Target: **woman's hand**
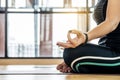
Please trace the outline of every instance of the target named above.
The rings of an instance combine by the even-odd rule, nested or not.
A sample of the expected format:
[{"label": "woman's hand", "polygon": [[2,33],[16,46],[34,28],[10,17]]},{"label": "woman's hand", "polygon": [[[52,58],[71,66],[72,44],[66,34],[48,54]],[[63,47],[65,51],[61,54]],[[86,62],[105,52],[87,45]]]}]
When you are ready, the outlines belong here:
[{"label": "woman's hand", "polygon": [[[65,48],[74,48],[83,43],[84,43],[85,39],[85,35],[81,32],[77,30],[69,30],[67,35],[68,41],[64,42],[57,42],[57,45],[62,47]],[[71,37],[71,34],[76,34],[76,37],[74,38]]]}]

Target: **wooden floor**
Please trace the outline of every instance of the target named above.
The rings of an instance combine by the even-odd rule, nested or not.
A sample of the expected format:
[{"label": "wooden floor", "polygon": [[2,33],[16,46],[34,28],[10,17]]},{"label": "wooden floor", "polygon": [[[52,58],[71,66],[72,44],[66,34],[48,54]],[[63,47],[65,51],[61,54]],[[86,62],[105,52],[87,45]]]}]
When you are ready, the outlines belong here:
[{"label": "wooden floor", "polygon": [[120,80],[120,76],[119,74],[115,75],[117,74],[79,74],[65,73],[61,73],[58,71],[57,71],[55,67],[57,66],[55,65],[6,65],[8,66],[4,65],[1,65],[0,68],[0,80]]}]

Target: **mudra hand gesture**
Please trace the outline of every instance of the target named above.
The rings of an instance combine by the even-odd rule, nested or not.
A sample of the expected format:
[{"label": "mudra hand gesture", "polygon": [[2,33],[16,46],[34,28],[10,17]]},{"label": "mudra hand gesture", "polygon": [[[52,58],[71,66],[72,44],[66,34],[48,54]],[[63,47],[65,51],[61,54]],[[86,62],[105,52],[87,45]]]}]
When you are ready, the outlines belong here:
[{"label": "mudra hand gesture", "polygon": [[[57,42],[57,45],[62,47],[65,48],[74,48],[81,44],[85,42],[85,37],[84,33],[81,32],[77,30],[69,30],[67,34],[67,36],[68,40],[65,42]],[[73,37],[72,39],[71,34],[75,34],[76,36],[74,39]]]}]

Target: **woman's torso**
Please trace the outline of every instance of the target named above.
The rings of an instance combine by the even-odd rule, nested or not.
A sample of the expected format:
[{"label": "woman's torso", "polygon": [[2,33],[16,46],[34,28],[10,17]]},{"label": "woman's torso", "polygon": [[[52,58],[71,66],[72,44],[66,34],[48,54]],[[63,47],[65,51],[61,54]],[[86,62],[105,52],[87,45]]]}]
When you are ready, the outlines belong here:
[{"label": "woman's torso", "polygon": [[[114,50],[117,51],[119,51],[120,53],[120,24],[119,24],[116,30],[115,30],[107,35],[103,37],[99,40],[99,45],[103,45],[104,46],[109,47]],[[94,20],[95,20],[97,24],[99,24],[105,20],[106,15],[107,3],[109,1],[105,0],[98,0],[98,2],[96,6],[95,5],[94,14]]]}]

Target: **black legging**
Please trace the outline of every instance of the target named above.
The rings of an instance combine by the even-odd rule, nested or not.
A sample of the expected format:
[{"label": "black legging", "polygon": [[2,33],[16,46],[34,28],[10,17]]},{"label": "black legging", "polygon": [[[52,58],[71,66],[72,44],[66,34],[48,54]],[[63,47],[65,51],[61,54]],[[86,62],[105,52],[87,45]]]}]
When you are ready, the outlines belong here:
[{"label": "black legging", "polygon": [[120,73],[120,53],[113,51],[109,48],[93,44],[88,43],[85,45],[79,46],[75,48],[68,48],[64,50],[64,52],[63,57],[66,64],[72,68],[74,72],[79,73]]}]

